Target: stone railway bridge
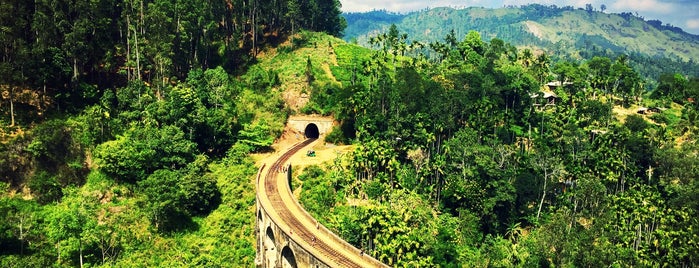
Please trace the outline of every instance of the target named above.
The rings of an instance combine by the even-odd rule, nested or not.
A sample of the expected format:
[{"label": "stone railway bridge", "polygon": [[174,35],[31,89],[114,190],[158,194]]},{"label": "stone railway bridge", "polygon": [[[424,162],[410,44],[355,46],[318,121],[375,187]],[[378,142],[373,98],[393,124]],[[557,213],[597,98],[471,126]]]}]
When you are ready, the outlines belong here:
[{"label": "stone railway bridge", "polygon": [[370,256],[362,252],[345,241],[317,222],[309,213],[305,211],[293,196],[290,187],[292,172],[289,160],[294,154],[303,153],[305,147],[311,147],[320,140],[315,140],[331,130],[333,123],[332,118],[317,117],[315,121],[311,117],[296,118],[292,117],[287,124],[304,135],[307,139],[288,148],[284,153],[272,157],[259,168],[257,176],[256,214],[257,254],[255,261],[257,267],[356,267],[360,268],[369,267],[388,267]]}]

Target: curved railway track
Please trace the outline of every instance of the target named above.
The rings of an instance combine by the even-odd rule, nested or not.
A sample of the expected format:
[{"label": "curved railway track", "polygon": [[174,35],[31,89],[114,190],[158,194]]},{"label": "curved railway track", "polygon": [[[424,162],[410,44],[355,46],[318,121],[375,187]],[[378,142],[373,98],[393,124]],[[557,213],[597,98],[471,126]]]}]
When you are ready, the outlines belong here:
[{"label": "curved railway track", "polygon": [[[303,241],[304,246],[309,246],[314,249],[306,249],[323,255],[327,259],[333,262],[327,264],[332,267],[388,267],[369,256],[363,254],[357,249],[328,230],[324,227],[318,225],[316,221],[305,211],[293,197],[288,186],[281,190],[278,186],[279,173],[284,170],[283,166],[289,159],[301,149],[312,143],[316,139],[308,139],[293,146],[286,152],[282,155],[270,166],[264,179],[265,196],[270,202],[272,208],[283,222],[290,228],[287,234],[297,243]],[[294,201],[293,204],[288,204],[281,196],[288,193]],[[309,222],[316,223],[315,228],[307,226]],[[299,206],[292,208],[289,206]],[[305,225],[302,221],[306,221]]]}]

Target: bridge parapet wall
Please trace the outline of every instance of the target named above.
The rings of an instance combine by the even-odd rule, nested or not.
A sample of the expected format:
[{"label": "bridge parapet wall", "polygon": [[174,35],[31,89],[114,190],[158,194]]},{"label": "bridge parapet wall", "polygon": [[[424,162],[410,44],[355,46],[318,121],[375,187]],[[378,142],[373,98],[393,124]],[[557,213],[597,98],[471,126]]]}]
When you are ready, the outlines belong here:
[{"label": "bridge parapet wall", "polygon": [[287,163],[289,158],[306,146],[313,146],[315,139],[308,139],[293,146],[285,153],[279,157],[268,167],[264,165],[258,170],[257,179],[256,223],[255,227],[257,250],[255,261],[257,267],[317,267],[321,268],[332,267],[349,267],[353,268],[376,267],[389,267],[351,245],[320,224],[306,211],[302,207],[294,197],[288,181],[292,173],[292,167]]},{"label": "bridge parapet wall", "polygon": [[[301,245],[300,242],[295,241],[293,231],[277,216],[267,211],[267,207],[272,208],[261,192],[258,189],[257,194],[256,208],[257,214],[256,220],[257,252],[255,262],[256,267],[261,268],[313,267],[316,268],[330,268],[328,260],[323,260],[323,256],[317,257]],[[263,173],[274,172],[278,172],[273,170],[265,170],[266,166],[264,164],[258,171],[257,177],[258,187],[264,178]],[[290,176],[292,171],[289,167],[286,175]],[[289,187],[286,187],[287,191],[291,191]]]}]

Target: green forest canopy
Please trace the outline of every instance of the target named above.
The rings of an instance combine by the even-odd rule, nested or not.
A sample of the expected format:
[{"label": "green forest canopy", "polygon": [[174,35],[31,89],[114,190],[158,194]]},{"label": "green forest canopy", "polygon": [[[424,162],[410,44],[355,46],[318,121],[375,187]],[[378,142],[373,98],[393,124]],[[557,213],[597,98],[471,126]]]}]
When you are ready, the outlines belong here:
[{"label": "green forest canopy", "polygon": [[[595,56],[614,58],[626,54],[631,64],[642,76],[647,78],[646,88],[650,90],[656,87],[655,81],[664,73],[680,73],[684,75],[696,76],[699,72],[699,64],[695,61],[699,56],[699,36],[687,33],[676,27],[654,20],[649,20],[629,12],[615,13],[607,13],[588,5],[584,9],[567,6],[528,4],[528,5],[493,8],[472,7],[460,9],[441,7],[422,10],[405,14],[396,14],[381,10],[362,13],[349,13],[343,14],[348,23],[343,39],[368,45],[370,37],[375,36],[377,32],[386,32],[393,23],[401,31],[408,34],[412,40],[428,43],[438,41],[453,31],[458,36],[462,36],[471,30],[477,30],[485,41],[498,37],[519,48],[529,48],[535,51],[544,51],[555,61],[562,60],[580,62]],[[427,55],[434,54],[429,51],[424,51]]]},{"label": "green forest canopy", "polygon": [[[496,37],[486,42],[476,30],[459,37],[451,33],[432,43],[413,42],[395,27],[371,39],[371,50],[303,29],[317,30],[339,35],[343,29],[337,2],[228,2],[86,1],[75,4],[14,1],[2,3],[2,91],[2,142],[0,146],[0,228],[0,265],[11,267],[74,266],[252,266],[254,262],[254,187],[251,179],[256,169],[248,153],[267,149],[280,134],[289,111],[281,96],[280,61],[275,68],[261,68],[255,56],[264,51],[279,58],[299,58],[301,49],[315,49],[335,56],[338,64],[330,67],[332,77],[309,57],[302,57],[310,101],[303,111],[331,114],[342,123],[325,139],[334,143],[354,143],[354,152],[325,166],[308,168],[301,176],[301,201],[320,221],[369,254],[392,266],[659,266],[696,266],[699,200],[697,126],[699,79],[673,73],[661,76],[652,92],[644,89],[645,80],[627,58],[594,57],[581,62],[555,61],[546,54],[517,48]],[[291,16],[295,4],[338,11],[321,23],[315,15]],[[647,114],[636,113],[641,106],[649,108]]]}]

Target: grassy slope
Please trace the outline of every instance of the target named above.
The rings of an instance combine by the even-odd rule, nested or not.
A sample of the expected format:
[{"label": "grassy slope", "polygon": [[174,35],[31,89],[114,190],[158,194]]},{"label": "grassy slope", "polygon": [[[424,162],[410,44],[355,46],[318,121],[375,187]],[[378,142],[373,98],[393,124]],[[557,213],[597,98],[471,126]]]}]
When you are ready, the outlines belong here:
[{"label": "grassy slope", "polygon": [[319,86],[330,84],[337,83],[333,75],[330,70],[333,66],[337,66],[337,61],[333,47],[337,44],[344,44],[345,42],[340,39],[322,33],[308,32],[304,31],[294,36],[292,40],[286,42],[276,48],[272,48],[268,49],[260,56],[258,66],[266,70],[273,70],[278,74],[280,82],[278,89],[281,93],[287,105],[294,111],[298,111],[307,103],[311,90],[311,85],[309,85],[306,75],[307,60],[310,59],[312,67],[312,72],[315,83]]}]

